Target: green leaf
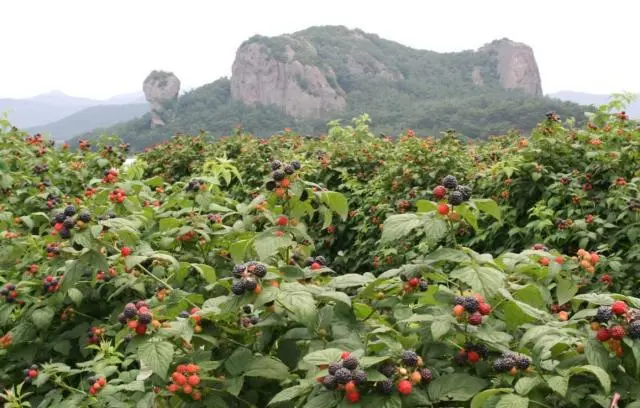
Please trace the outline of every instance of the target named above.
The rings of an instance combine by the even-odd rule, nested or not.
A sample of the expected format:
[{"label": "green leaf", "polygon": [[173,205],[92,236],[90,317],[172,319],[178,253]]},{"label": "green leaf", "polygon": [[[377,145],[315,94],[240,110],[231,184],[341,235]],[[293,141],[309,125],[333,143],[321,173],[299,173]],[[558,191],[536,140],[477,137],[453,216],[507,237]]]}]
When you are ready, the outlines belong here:
[{"label": "green leaf", "polygon": [[323,365],[327,365],[332,362],[335,362],[339,360],[343,350],[335,348],[328,348],[309,353],[303,357],[303,361],[309,364],[317,366]]},{"label": "green leaf", "polygon": [[165,341],[150,340],[143,343],[138,346],[138,355],[140,362],[141,370],[150,369],[154,373],[164,380],[166,380],[169,368],[173,359],[174,347],[172,343]]},{"label": "green leaf", "polygon": [[322,199],[332,211],[336,212],[343,220],[347,217],[349,210],[348,202],[346,197],[342,194],[337,192],[330,191],[326,191],[321,193]]},{"label": "green leaf", "polygon": [[76,282],[80,280],[86,267],[82,263],[78,261],[74,261],[66,271],[64,274],[61,285],[60,290],[62,293],[66,293],[70,289],[75,286]]},{"label": "green leaf", "polygon": [[237,376],[243,373],[253,357],[253,353],[245,347],[239,347],[225,360],[225,369],[233,376]]},{"label": "green leaf", "polygon": [[202,264],[192,264],[192,265],[200,274],[207,283],[214,283],[217,281],[216,272],[214,268],[208,265]]},{"label": "green leaf", "polygon": [[341,289],[352,287],[363,286],[376,279],[374,277],[369,275],[351,274],[346,274],[333,278],[329,285],[334,288]]},{"label": "green leaf", "polygon": [[260,260],[262,261],[266,260],[280,249],[290,246],[293,242],[293,241],[289,235],[277,236],[275,235],[273,230],[267,230],[257,235],[254,243],[254,247]]},{"label": "green leaf", "polygon": [[529,398],[523,397],[513,394],[508,394],[502,396],[496,406],[496,408],[529,408]]},{"label": "green leaf", "polygon": [[288,311],[293,313],[295,320],[311,328],[316,321],[317,308],[314,297],[309,292],[301,291],[288,291],[284,290],[279,292],[278,299]]},{"label": "green leaf", "polygon": [[269,379],[282,380],[286,379],[289,373],[289,368],[279,360],[274,357],[257,357],[251,361],[244,374],[246,377],[260,377]]},{"label": "green leaf", "polygon": [[483,408],[488,400],[492,397],[502,393],[511,393],[514,391],[510,388],[496,388],[494,389],[488,389],[480,392],[474,396],[471,402],[470,408]]},{"label": "green leaf", "polygon": [[601,342],[597,341],[593,339],[589,339],[585,344],[585,348],[584,353],[590,365],[598,366],[604,370],[608,370],[608,364],[610,360],[608,351],[604,347]]},{"label": "green leaf", "polygon": [[425,240],[428,244],[433,245],[437,244],[440,240],[446,236],[448,232],[448,224],[444,219],[435,217],[429,217],[424,224],[424,228]]},{"label": "green leaf", "polygon": [[337,406],[339,400],[335,392],[324,391],[309,399],[303,407],[304,408],[333,408]]},{"label": "green leaf", "polygon": [[490,215],[497,220],[501,220],[501,212],[500,208],[496,202],[490,199],[472,199],[472,201],[479,210],[486,213]]},{"label": "green leaf", "polygon": [[238,240],[232,243],[229,247],[229,252],[234,262],[238,264],[243,262],[245,258],[245,255],[252,241],[250,238],[245,240]]},{"label": "green leaf", "polygon": [[83,299],[83,294],[79,289],[75,288],[72,288],[68,290],[67,294],[72,301],[77,306],[81,304]]},{"label": "green leaf", "polygon": [[182,225],[181,221],[175,218],[169,217],[171,218],[164,218],[160,220],[159,221],[158,226],[159,224],[159,229],[161,232],[164,231],[171,229],[176,228]]},{"label": "green leaf", "polygon": [[589,373],[594,375],[598,380],[602,386],[606,394],[610,393],[611,389],[611,380],[609,376],[606,371],[599,367],[591,365],[586,365],[582,366],[569,368],[569,372],[570,376],[578,374],[582,374]]},{"label": "green leaf", "polygon": [[458,280],[470,286],[475,292],[479,292],[487,298],[493,297],[503,285],[506,277],[501,271],[493,268],[482,266],[472,265],[474,266],[465,266],[454,270],[450,273],[450,277]]},{"label": "green leaf", "polygon": [[317,296],[319,300],[326,300],[328,299],[343,303],[344,304],[349,307],[351,307],[351,299],[348,295],[343,292],[331,291],[327,291],[319,294]]},{"label": "green leaf", "polygon": [[437,208],[437,203],[431,202],[433,201],[423,200],[419,200],[415,203],[417,210],[418,213],[424,213],[432,211],[435,211]]},{"label": "green leaf", "polygon": [[44,330],[48,328],[52,322],[55,312],[53,308],[46,306],[48,307],[41,308],[34,311],[32,315],[32,320],[35,326],[40,330]]},{"label": "green leaf", "polygon": [[536,387],[545,383],[540,377],[523,377],[515,384],[515,389],[516,393],[524,396],[528,394],[532,390]]},{"label": "green leaf", "polygon": [[284,389],[274,396],[268,404],[268,406],[272,405],[277,403],[289,401],[304,395],[310,392],[313,387],[313,384],[305,384],[303,385],[298,385]]},{"label": "green leaf", "polygon": [[562,305],[570,301],[575,295],[578,291],[577,285],[573,281],[566,279],[560,279],[557,285],[556,292],[558,304]]},{"label": "green leaf", "polygon": [[431,329],[432,335],[434,340],[438,340],[448,333],[451,327],[450,321],[442,318],[437,320],[434,320],[431,325]]},{"label": "green leaf", "polygon": [[448,375],[444,375],[435,379],[429,384],[428,391],[429,396],[432,401],[468,401],[476,394],[489,385],[489,382],[483,379],[466,374],[460,373],[456,373]]},{"label": "green leaf", "polygon": [[415,214],[409,213],[401,214],[392,215],[385,220],[382,233],[381,240],[382,243],[397,241],[409,234],[413,230],[423,224],[423,222],[421,218]]},{"label": "green leaf", "polygon": [[145,256],[130,255],[126,257],[125,258],[125,267],[129,270],[130,270],[139,264],[149,259]]}]

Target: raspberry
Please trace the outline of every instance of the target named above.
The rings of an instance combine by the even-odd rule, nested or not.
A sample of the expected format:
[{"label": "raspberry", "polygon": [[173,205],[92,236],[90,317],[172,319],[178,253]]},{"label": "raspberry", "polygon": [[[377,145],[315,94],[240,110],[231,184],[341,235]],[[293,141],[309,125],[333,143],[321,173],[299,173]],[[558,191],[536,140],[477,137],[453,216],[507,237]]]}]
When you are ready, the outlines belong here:
[{"label": "raspberry", "polygon": [[596,339],[602,342],[608,341],[611,337],[610,333],[608,329],[604,327],[602,327],[597,331],[596,335]]},{"label": "raspberry", "polygon": [[449,198],[448,203],[453,206],[456,206],[461,204],[464,202],[464,198],[462,194],[458,191],[454,191],[450,194]]},{"label": "raspberry", "polygon": [[286,226],[288,222],[288,218],[285,216],[281,216],[277,218],[276,223],[279,226]]},{"label": "raspberry", "polygon": [[443,178],[442,183],[443,186],[448,189],[455,189],[457,186],[457,181],[455,176],[451,175],[448,175]]},{"label": "raspberry", "polygon": [[282,162],[278,160],[275,160],[271,162],[271,168],[274,172],[275,171],[281,168],[282,164]]},{"label": "raspberry", "polygon": [[267,273],[267,267],[263,264],[256,264],[253,272],[255,276],[256,276],[259,278],[263,278]]},{"label": "raspberry", "polygon": [[275,190],[276,186],[276,182],[272,180],[270,180],[266,182],[265,187],[268,191],[272,191]]},{"label": "raspberry", "polygon": [[295,169],[290,165],[288,165],[284,167],[284,172],[288,175],[290,175],[294,173],[295,171]]},{"label": "raspberry", "polygon": [[615,314],[617,315],[621,315],[627,312],[627,306],[625,302],[623,301],[615,301],[611,307],[611,311]]},{"label": "raspberry", "polygon": [[351,370],[355,370],[357,367],[359,363],[357,358],[353,357],[348,357],[342,361],[342,366],[347,369]]},{"label": "raspberry", "polygon": [[91,215],[87,212],[82,212],[78,217],[79,220],[86,223],[91,221]]},{"label": "raspberry", "polygon": [[402,380],[397,384],[397,388],[399,392],[403,395],[407,395],[411,394],[412,390],[412,384],[410,381],[406,380]]},{"label": "raspberry", "polygon": [[431,381],[433,377],[431,370],[424,368],[419,371],[422,379],[422,381],[427,383]]},{"label": "raspberry", "polygon": [[520,369],[526,369],[530,366],[530,362],[529,358],[524,356],[521,356],[516,359],[516,367]]},{"label": "raspberry", "polygon": [[54,219],[56,223],[63,223],[66,218],[66,215],[63,213],[57,213]]},{"label": "raspberry", "polygon": [[152,322],[153,318],[152,313],[150,312],[144,312],[139,315],[139,323],[144,324],[149,324]]},{"label": "raspberry", "polygon": [[425,280],[420,280],[419,285],[419,287],[420,291],[424,291],[428,290],[428,282]]},{"label": "raspberry", "polygon": [[469,324],[476,326],[481,324],[482,322],[482,314],[478,313],[480,312],[476,312],[472,314],[471,314],[468,319]]},{"label": "raspberry", "polygon": [[74,227],[76,223],[74,219],[70,217],[67,217],[64,221],[63,223],[64,227],[68,228],[72,228]]},{"label": "raspberry", "polygon": [[467,312],[472,313],[476,312],[478,310],[479,304],[479,303],[475,298],[471,297],[465,297],[463,302],[462,305]]},{"label": "raspberry", "polygon": [[379,382],[376,385],[377,390],[381,393],[384,394],[388,394],[392,393],[393,389],[393,384],[392,380],[387,379]]},{"label": "raspberry", "polygon": [[615,325],[617,326],[612,327],[609,331],[612,338],[619,340],[623,339],[625,335],[625,328],[619,325]]},{"label": "raspberry", "polygon": [[315,262],[313,262],[310,267],[313,270],[318,270],[322,268],[322,267],[319,263]]},{"label": "raspberry", "polygon": [[487,346],[483,344],[480,344],[475,346],[475,350],[481,357],[486,359],[487,358],[489,354],[489,350]]},{"label": "raspberry", "polygon": [[465,298],[461,296],[456,296],[454,300],[454,303],[457,305],[462,305],[464,302]]},{"label": "raspberry", "polygon": [[286,176],[285,172],[281,170],[275,170],[274,172],[273,170],[272,176],[275,181],[279,181],[283,180]]},{"label": "raspberry", "polygon": [[494,360],[493,366],[494,370],[498,372],[504,372],[509,371],[512,367],[508,361],[502,358],[501,358]]},{"label": "raspberry", "polygon": [[486,303],[480,303],[478,307],[478,311],[479,311],[481,315],[485,316],[490,314],[492,309],[491,310],[491,305],[490,305]]},{"label": "raspberry", "polygon": [[243,280],[238,280],[233,283],[231,289],[232,293],[236,295],[242,295],[245,291],[245,285]]},{"label": "raspberry", "polygon": [[71,234],[71,233],[68,228],[64,228],[59,232],[59,236],[64,239],[66,239],[70,238]]},{"label": "raspberry", "polygon": [[597,310],[596,316],[596,320],[601,323],[605,323],[609,321],[612,317],[613,313],[611,307],[605,306],[600,306]]},{"label": "raspberry", "polygon": [[244,279],[243,281],[245,290],[251,292],[255,290],[257,286],[257,281],[253,279]]},{"label": "raspberry", "polygon": [[438,205],[438,211],[440,215],[447,215],[449,212],[449,206],[446,204],[442,203]]},{"label": "raspberry", "polygon": [[328,373],[331,375],[335,375],[336,371],[341,368],[342,368],[342,365],[340,363],[332,362],[334,363],[330,363],[328,367]]},{"label": "raspberry", "polygon": [[71,206],[67,206],[64,211],[64,215],[68,217],[71,217],[76,214],[76,210],[74,206],[70,205]]},{"label": "raspberry", "polygon": [[640,337],[640,320],[634,320],[629,324],[628,329],[628,333],[630,338],[633,339],[639,339]]},{"label": "raspberry", "polygon": [[379,372],[389,378],[393,377],[396,371],[396,367],[392,364],[388,363],[381,366],[378,369]]},{"label": "raspberry", "polygon": [[338,384],[337,385],[336,377],[333,375],[328,375],[324,377],[323,382],[324,387],[328,389],[328,390],[332,390],[336,389]]},{"label": "raspberry", "polygon": [[237,264],[239,265],[235,265],[232,272],[234,276],[240,278],[245,271],[246,271],[246,265],[242,264]]},{"label": "raspberry", "polygon": [[417,364],[418,360],[418,356],[416,352],[409,350],[407,350],[403,352],[401,357],[403,364],[409,367],[415,367]]},{"label": "raspberry", "polygon": [[134,303],[129,303],[125,306],[124,311],[124,316],[127,318],[132,318],[136,316],[137,314],[137,309]]},{"label": "raspberry", "polygon": [[354,381],[356,385],[362,385],[366,383],[367,379],[367,374],[365,371],[359,370],[354,370],[352,373],[353,381]]},{"label": "raspberry", "polygon": [[118,315],[118,319],[119,323],[123,324],[123,325],[127,323],[127,317],[123,314],[125,313],[122,313]]},{"label": "raspberry", "polygon": [[129,256],[132,252],[132,251],[128,246],[127,248],[126,246],[121,248],[121,255],[124,257]]},{"label": "raspberry", "polygon": [[440,184],[433,189],[433,195],[438,199],[442,199],[446,194],[446,188]]},{"label": "raspberry", "polygon": [[472,190],[469,186],[464,185],[461,185],[457,186],[456,191],[461,193],[463,198],[463,201],[467,201],[471,198]]},{"label": "raspberry", "polygon": [[336,381],[340,384],[345,384],[350,381],[351,381],[352,377],[351,371],[345,368],[341,368],[336,371],[335,375]]},{"label": "raspberry", "polygon": [[476,352],[475,351],[471,351],[467,353],[467,361],[472,364],[474,364],[481,360],[481,359],[480,355]]},{"label": "raspberry", "polygon": [[295,160],[290,163],[290,164],[294,169],[295,170],[299,170],[301,167],[301,163],[299,161]]},{"label": "raspberry", "polygon": [[415,277],[414,277],[410,279],[409,278],[408,285],[412,287],[416,287],[418,286],[420,281],[419,278]]},{"label": "raspberry", "polygon": [[346,393],[346,399],[351,403],[357,403],[360,399],[360,393],[356,390],[349,392]]}]

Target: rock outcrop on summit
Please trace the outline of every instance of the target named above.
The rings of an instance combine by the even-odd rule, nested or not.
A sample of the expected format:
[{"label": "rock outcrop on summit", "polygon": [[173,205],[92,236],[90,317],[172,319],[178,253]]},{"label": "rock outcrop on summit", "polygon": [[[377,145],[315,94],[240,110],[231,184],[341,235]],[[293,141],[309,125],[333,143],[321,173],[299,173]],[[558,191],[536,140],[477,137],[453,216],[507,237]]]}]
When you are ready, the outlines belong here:
[{"label": "rock outcrop on summit", "polygon": [[180,90],[180,80],[172,73],[161,71],[152,71],[143,82],[143,89],[146,100],[150,103],[151,128],[159,127],[165,125],[165,118],[172,108],[171,105],[177,100]]}]

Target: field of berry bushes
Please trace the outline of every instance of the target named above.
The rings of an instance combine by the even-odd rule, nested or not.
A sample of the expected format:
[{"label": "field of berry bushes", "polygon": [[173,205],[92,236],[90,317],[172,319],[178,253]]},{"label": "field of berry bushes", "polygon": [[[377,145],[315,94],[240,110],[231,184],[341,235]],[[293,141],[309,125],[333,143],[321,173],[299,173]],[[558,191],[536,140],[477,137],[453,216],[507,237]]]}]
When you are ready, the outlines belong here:
[{"label": "field of berry bushes", "polygon": [[0,399],[6,407],[216,407],[331,408],[335,407],[640,408],[640,127],[623,112],[608,114],[604,107],[582,129],[549,112],[529,137],[511,134],[472,143],[451,132],[427,138],[408,130],[395,138],[370,133],[367,115],[346,126],[331,122],[324,138],[305,138],[288,129],[265,140],[241,132],[213,142],[205,135],[179,135],[136,156],[134,163],[124,166],[129,147],[112,138],[66,146],[24,133],[0,119]]}]

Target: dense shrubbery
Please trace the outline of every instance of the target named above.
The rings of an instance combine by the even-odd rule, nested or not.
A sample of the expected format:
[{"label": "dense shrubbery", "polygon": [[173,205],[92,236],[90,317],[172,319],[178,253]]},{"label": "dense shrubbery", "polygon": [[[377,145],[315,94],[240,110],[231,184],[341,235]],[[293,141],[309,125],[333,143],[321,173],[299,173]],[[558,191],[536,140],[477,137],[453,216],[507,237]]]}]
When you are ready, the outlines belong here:
[{"label": "dense shrubbery", "polygon": [[345,128],[333,122],[326,137],[308,140],[287,130],[265,140],[239,133],[210,145],[203,136],[180,136],[137,157],[135,164],[122,166],[127,147],[112,139],[96,147],[84,141],[76,152],[0,124],[0,283],[0,381],[6,406],[170,407],[176,406],[332,408],[337,406],[424,407],[608,407],[614,399],[623,407],[640,407],[640,299],[636,297],[640,225],[640,130],[622,114],[609,116],[602,111],[584,128],[575,128],[550,113],[527,140],[514,134],[479,143],[463,143],[451,132],[438,139],[417,137],[412,130],[395,140],[373,136],[364,116]]}]

